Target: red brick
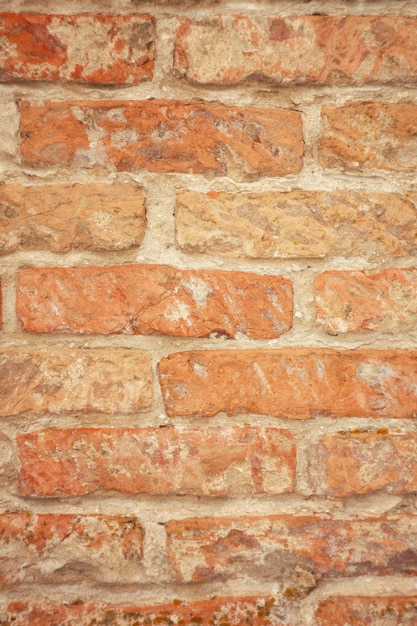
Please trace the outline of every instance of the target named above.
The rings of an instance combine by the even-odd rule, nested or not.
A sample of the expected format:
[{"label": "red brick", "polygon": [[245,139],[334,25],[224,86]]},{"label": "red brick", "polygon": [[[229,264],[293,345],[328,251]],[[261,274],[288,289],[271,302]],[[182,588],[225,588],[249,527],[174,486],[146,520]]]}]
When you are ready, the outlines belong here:
[{"label": "red brick", "polygon": [[202,270],[188,271],[162,265],[127,265],[108,268],[92,267],[65,269],[23,269],[18,274],[17,297],[17,314],[24,329],[36,332],[115,333],[148,335],[153,334],[193,337],[205,337],[213,334],[233,337],[238,333],[243,333],[254,339],[278,337],[291,328],[293,308],[291,282],[285,278],[247,273]]},{"label": "red brick", "polygon": [[131,494],[187,494],[217,496],[232,496],[254,494],[275,494],[290,491],[294,488],[296,459],[294,440],[287,430],[242,426],[189,430],[172,428],[156,429],[101,429],[85,428],[69,430],[50,430],[19,434],[17,438],[20,460],[20,494],[26,496],[42,496],[83,495],[98,489],[115,490]]},{"label": "red brick", "polygon": [[415,84],[417,80],[417,45],[415,35],[417,28],[417,18],[408,18],[381,16],[335,16],[317,15],[281,17],[250,18],[246,15],[222,15],[195,19],[183,19],[177,32],[174,54],[174,67],[178,74],[193,82],[206,83],[235,84],[246,79],[265,79],[280,84],[296,83],[309,84],[346,85],[405,83]]},{"label": "red brick", "polygon": [[403,597],[390,596],[386,597],[374,597],[338,596],[328,598],[320,602],[319,606],[316,612],[317,626],[352,626],[366,626],[370,625],[377,626],[417,626],[417,596]]},{"label": "red brick", "polygon": [[21,103],[20,148],[24,164],[36,167],[59,165],[82,167],[99,165],[123,171],[139,171],[143,169],[163,173],[169,172],[224,175],[241,178],[255,178],[259,176],[284,176],[298,173],[302,168],[303,148],[301,118],[298,112],[276,108],[244,108],[205,103],[158,100],[140,101],[63,102],[38,105],[25,102]]},{"label": "red brick", "polygon": [[197,518],[167,522],[168,550],[169,563],[178,583],[201,583],[231,579],[246,580],[289,580],[295,569],[310,573],[315,579],[369,575],[415,575],[417,571],[417,517],[405,514],[395,516],[371,517],[346,520],[327,517],[282,515],[265,517],[221,518]]},{"label": "red brick", "polygon": [[100,515],[44,514],[34,515],[24,512],[0,514],[0,543],[2,555],[2,565],[0,580],[8,583],[37,582],[41,581],[59,583],[89,581],[118,582],[121,576],[126,583],[143,580],[142,563],[142,547],[143,535],[141,527],[135,518]]},{"label": "red brick", "polygon": [[417,131],[417,106],[413,104],[392,104],[377,102],[350,102],[342,106],[326,105],[322,107],[323,128],[319,148],[319,162],[323,167],[360,173],[364,170],[375,169],[398,172],[414,172],[417,168],[417,153],[415,148]]},{"label": "red brick", "polygon": [[119,250],[139,246],[142,242],[145,229],[145,201],[143,193],[138,185],[130,183],[117,184],[61,184],[26,186],[15,184],[0,185],[0,253],[8,253],[20,250],[50,250],[56,252],[66,252],[74,249],[89,250]]},{"label": "red brick", "polygon": [[131,414],[149,406],[152,400],[152,379],[150,354],[144,351],[119,349],[99,350],[78,350],[50,348],[46,349],[23,349],[16,348],[0,350],[0,378],[1,394],[0,417],[16,415],[27,412],[35,414],[89,413],[87,412]]},{"label": "red brick", "polygon": [[315,280],[317,320],[329,334],[335,334],[352,331],[367,330],[377,330],[381,332],[390,332],[411,330],[415,328],[417,311],[417,269],[390,269],[377,273],[369,273],[365,271],[330,271],[320,274]]},{"label": "red brick", "polygon": [[417,436],[412,434],[389,434],[382,428],[380,432],[333,434],[321,437],[317,445],[308,453],[310,481],[314,493],[344,497],[356,494],[365,494],[380,490],[390,493],[411,493],[417,491],[417,460],[416,456]]},{"label": "red brick", "polygon": [[155,624],[178,624],[182,626],[239,626],[246,624],[253,626],[286,626],[275,606],[275,597],[242,597],[240,598],[220,598],[190,602],[174,600],[172,604],[164,604],[149,606],[80,605],[63,605],[37,606],[22,602],[15,602],[9,605],[4,624],[6,626],[61,626],[90,626],[94,624],[106,624],[106,626],[135,626]]},{"label": "red brick", "polygon": [[279,350],[229,350],[191,351],[172,354],[160,362],[159,374],[167,415],[202,416],[213,416],[220,412],[225,412],[229,415],[255,413],[295,419],[303,419],[320,416],[341,417],[417,417],[417,353],[413,351],[397,350],[359,350],[351,351],[324,349],[299,349],[290,348]]},{"label": "red brick", "polygon": [[153,77],[155,24],[153,18],[148,15],[105,15],[99,14],[63,15],[19,13],[2,13],[0,17],[0,37],[2,44],[0,51],[0,81],[22,80],[40,81],[53,81],[58,80],[108,84],[135,84]]}]

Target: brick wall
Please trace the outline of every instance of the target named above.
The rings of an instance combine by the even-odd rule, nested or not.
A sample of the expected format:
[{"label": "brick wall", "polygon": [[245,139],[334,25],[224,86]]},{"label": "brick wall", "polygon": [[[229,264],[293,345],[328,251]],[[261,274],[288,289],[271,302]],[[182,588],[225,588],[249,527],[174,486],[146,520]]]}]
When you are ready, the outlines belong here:
[{"label": "brick wall", "polygon": [[295,626],[417,625],[417,430],[417,270],[414,262],[417,249],[417,4],[387,1],[176,1],[8,0],[0,16],[0,235],[2,303],[0,342],[0,625],[137,625],[141,624]]}]

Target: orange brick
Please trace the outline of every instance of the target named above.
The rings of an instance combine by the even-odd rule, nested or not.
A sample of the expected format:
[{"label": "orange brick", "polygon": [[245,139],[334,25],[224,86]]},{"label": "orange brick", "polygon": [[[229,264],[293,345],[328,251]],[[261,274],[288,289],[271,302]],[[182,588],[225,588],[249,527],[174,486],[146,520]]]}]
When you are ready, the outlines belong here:
[{"label": "orange brick", "polygon": [[7,583],[40,581],[58,583],[88,581],[119,582],[121,576],[125,582],[137,582],[144,579],[142,568],[142,547],[143,535],[141,527],[135,518],[101,515],[42,514],[34,515],[25,512],[0,514],[0,543],[2,554],[2,565],[0,580]]},{"label": "orange brick", "polygon": [[335,334],[352,331],[367,330],[377,330],[381,332],[390,332],[411,330],[415,328],[417,309],[417,269],[391,269],[371,274],[365,271],[331,271],[320,274],[315,280],[317,320],[329,334]]},{"label": "orange brick", "polygon": [[417,517],[405,514],[395,516],[371,517],[348,520],[327,517],[283,515],[263,517],[221,518],[196,518],[168,522],[167,527],[169,563],[179,583],[201,583],[230,580],[289,580],[294,569],[300,569],[316,578],[351,577],[365,575],[415,575],[417,571],[417,553],[415,547],[417,536]]},{"label": "orange brick", "polygon": [[256,178],[260,176],[284,176],[297,173],[302,169],[303,149],[301,118],[298,112],[276,108],[235,107],[204,103],[161,100],[138,101],[65,102],[40,104],[21,103],[20,148],[24,164],[36,167],[57,165],[83,167],[99,165],[122,171],[139,171],[144,169],[159,173],[169,172],[224,175],[241,178]]},{"label": "orange brick", "polygon": [[365,494],[380,490],[390,493],[409,493],[417,491],[417,461],[416,454],[417,436],[412,434],[389,434],[381,432],[334,434],[321,437],[318,444],[308,453],[310,481],[314,493],[344,497],[356,494]]},{"label": "orange brick", "polygon": [[394,596],[382,597],[337,596],[328,598],[320,602],[319,606],[316,612],[317,626],[344,626],[348,624],[352,626],[363,626],[385,624],[392,626],[417,626],[417,596],[399,597]]},{"label": "orange brick", "polygon": [[160,362],[159,374],[167,415],[202,416],[213,416],[220,412],[225,412],[229,415],[252,413],[295,419],[303,419],[320,416],[341,417],[417,417],[417,352],[401,350],[359,350],[351,351],[324,349],[306,349],[291,348],[279,350],[229,350],[191,351],[172,354]]},{"label": "orange brick", "polygon": [[15,348],[0,350],[0,377],[2,393],[0,408],[0,417],[12,416],[27,412],[40,415],[45,414],[80,413],[94,412],[111,414],[115,413],[130,414],[150,406],[152,399],[152,379],[150,354],[143,351],[116,349],[103,350],[39,349],[23,349]]},{"label": "orange brick", "polygon": [[8,253],[20,250],[50,250],[56,252],[65,252],[76,249],[87,250],[119,250],[139,246],[142,242],[145,229],[145,201],[143,193],[138,185],[129,183],[91,184],[62,184],[27,186],[15,184],[0,185],[0,253]]},{"label": "orange brick", "polygon": [[373,169],[398,172],[414,172],[417,168],[417,154],[415,148],[415,138],[417,134],[417,106],[413,104],[392,104],[377,102],[350,102],[342,106],[328,105],[322,106],[322,117],[323,129],[319,147],[319,162],[323,167],[360,173],[364,170]]},{"label": "orange brick", "polygon": [[269,80],[279,84],[297,83],[308,84],[345,85],[405,83],[415,84],[417,80],[417,46],[415,36],[417,25],[416,18],[340,15],[342,16],[306,15],[285,17],[253,18],[246,15],[223,15],[191,19],[183,18],[177,31],[174,55],[174,67],[177,73],[193,82],[217,84],[235,84],[247,79]]},{"label": "orange brick", "polygon": [[0,18],[0,35],[2,42],[2,51],[0,51],[0,81],[22,80],[37,81],[51,81],[60,80],[87,83],[116,84],[135,84],[153,77],[155,25],[153,17],[146,15],[107,15],[95,14],[63,15],[22,13],[1,13]]},{"label": "orange brick", "polygon": [[212,334],[233,337],[238,333],[243,333],[254,339],[278,337],[291,328],[293,308],[291,282],[285,278],[247,273],[202,270],[198,271],[181,270],[163,265],[127,265],[109,268],[95,267],[64,269],[23,269],[18,274],[17,297],[17,314],[24,329],[37,332],[50,332],[152,334],[193,337],[204,337]]}]

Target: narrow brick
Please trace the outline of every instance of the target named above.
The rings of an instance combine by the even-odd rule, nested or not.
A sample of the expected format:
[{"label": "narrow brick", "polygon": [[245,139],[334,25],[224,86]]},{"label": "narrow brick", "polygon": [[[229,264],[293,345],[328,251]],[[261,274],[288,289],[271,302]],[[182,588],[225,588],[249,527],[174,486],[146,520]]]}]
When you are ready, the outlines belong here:
[{"label": "narrow brick", "polygon": [[317,626],[352,626],[366,626],[370,625],[377,626],[417,626],[417,596],[364,597],[352,596],[337,596],[327,598],[321,601],[316,611]]},{"label": "narrow brick", "polygon": [[328,105],[322,106],[322,134],[319,146],[319,163],[326,168],[332,168],[342,171],[351,171],[359,174],[364,170],[374,169],[397,172],[414,172],[417,168],[417,153],[415,148],[417,131],[417,106],[413,104],[393,104],[377,102],[350,102],[342,106]]},{"label": "narrow brick", "polygon": [[188,430],[172,428],[156,429],[103,429],[84,428],[69,430],[50,430],[17,434],[20,463],[20,494],[26,496],[67,496],[83,495],[98,489],[119,491],[130,494],[177,495],[189,494],[205,496],[238,496],[258,494],[276,494],[290,491],[294,488],[296,455],[293,437],[287,430],[244,426]]},{"label": "narrow brick", "polygon": [[60,184],[29,186],[14,184],[0,185],[0,253],[8,253],[20,250],[50,250],[54,252],[66,252],[72,250],[89,250],[93,251],[129,249],[142,243],[145,229],[145,201],[143,193],[139,186],[133,183],[119,184]]},{"label": "narrow brick", "polygon": [[183,18],[177,31],[174,53],[174,67],[177,73],[193,82],[208,84],[234,84],[249,79],[267,80],[280,84],[295,83],[329,85],[350,85],[404,83],[417,84],[417,45],[415,35],[417,28],[417,18],[409,18],[381,16],[346,16],[306,15],[283,17],[250,18],[246,15],[221,15],[208,18],[190,19]]},{"label": "narrow brick", "polygon": [[253,626],[290,626],[282,618],[274,597],[238,597],[236,598],[220,598],[190,602],[175,600],[170,604],[126,606],[93,604],[73,605],[55,605],[43,606],[21,602],[15,602],[9,605],[5,618],[5,625],[22,626],[38,626],[42,625],[55,626],[90,626],[94,624],[102,624],[108,626],[135,626],[155,624],[178,624],[182,626],[239,626],[246,624]]},{"label": "narrow brick", "polygon": [[278,337],[291,328],[293,308],[291,281],[285,278],[247,273],[203,270],[196,271],[182,270],[162,265],[126,265],[108,268],[94,267],[63,269],[23,269],[18,274],[17,297],[17,314],[24,329],[36,332],[49,332],[152,334],[192,337],[205,337],[211,335],[233,337],[240,332],[254,339]]},{"label": "narrow brick", "polygon": [[388,493],[401,494],[411,493],[417,491],[417,459],[416,454],[417,436],[410,433],[404,434],[393,434],[386,432],[387,428],[376,432],[333,434],[321,437],[319,442],[308,452],[310,484],[314,493],[343,497],[366,494],[381,490]]},{"label": "narrow brick", "polygon": [[373,260],[390,255],[396,257],[417,255],[417,194],[369,193],[350,191],[323,192],[311,191],[240,193],[211,192],[207,194],[183,190],[176,198],[176,245],[185,252],[248,258],[311,258],[343,256],[356,256]]},{"label": "narrow brick", "polygon": [[80,581],[119,582],[121,576],[125,582],[135,582],[143,580],[142,562],[142,552],[143,532],[136,518],[101,515],[43,514],[35,515],[24,512],[0,514],[0,543],[2,555],[2,564],[0,580],[7,583],[26,582],[80,583]]},{"label": "narrow brick", "polygon": [[365,271],[330,271],[322,273],[316,278],[315,287],[316,319],[330,335],[352,331],[369,330],[376,330],[380,332],[395,332],[411,330],[415,328],[417,320],[417,269],[390,269],[377,273],[369,273]]},{"label": "narrow brick", "polygon": [[284,176],[298,173],[302,168],[303,148],[301,117],[298,112],[276,108],[248,108],[204,103],[161,100],[140,101],[63,102],[40,105],[25,102],[21,103],[20,148],[24,164],[36,167],[57,165],[83,167],[98,165],[122,171],[139,171],[144,169],[161,173],[169,172],[224,175],[240,178],[256,178],[260,176]]},{"label": "narrow brick", "polygon": [[265,517],[219,518],[196,518],[168,522],[166,526],[169,563],[177,581],[183,583],[201,583],[230,580],[291,580],[291,574],[294,570],[303,571],[314,579],[371,575],[415,575],[417,571],[417,517],[406,514],[397,516],[371,517],[348,520],[327,517],[282,515]]},{"label": "narrow brick", "polygon": [[117,84],[136,84],[153,77],[155,25],[153,17],[146,15],[113,15],[93,14],[65,15],[19,13],[1,13],[0,18],[0,81],[22,80],[39,81],[74,81],[84,83]]},{"label": "narrow brick", "polygon": [[225,412],[229,415],[253,413],[296,419],[324,416],[336,417],[416,417],[417,381],[417,352],[401,350],[361,350],[349,351],[325,349],[291,349],[277,350],[229,350],[191,351],[172,354],[160,362],[159,374],[166,410],[169,416],[213,416],[220,412]]},{"label": "narrow brick", "polygon": [[152,379],[150,354],[144,351],[116,349],[103,350],[37,349],[15,349],[0,350],[0,377],[1,391],[0,416],[5,417],[28,412],[35,414],[89,413],[87,412],[131,414],[149,406],[152,399]]}]

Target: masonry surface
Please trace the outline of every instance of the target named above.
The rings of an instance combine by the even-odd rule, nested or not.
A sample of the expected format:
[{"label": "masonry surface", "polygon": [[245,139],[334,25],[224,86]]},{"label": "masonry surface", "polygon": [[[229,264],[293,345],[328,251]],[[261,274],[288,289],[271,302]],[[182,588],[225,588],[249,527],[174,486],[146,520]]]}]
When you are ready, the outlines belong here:
[{"label": "masonry surface", "polygon": [[409,1],[310,0],[117,0],[33,0],[0,1],[0,625],[5,626],[132,626],[160,624],[183,626],[417,626],[417,180],[417,4]]}]

